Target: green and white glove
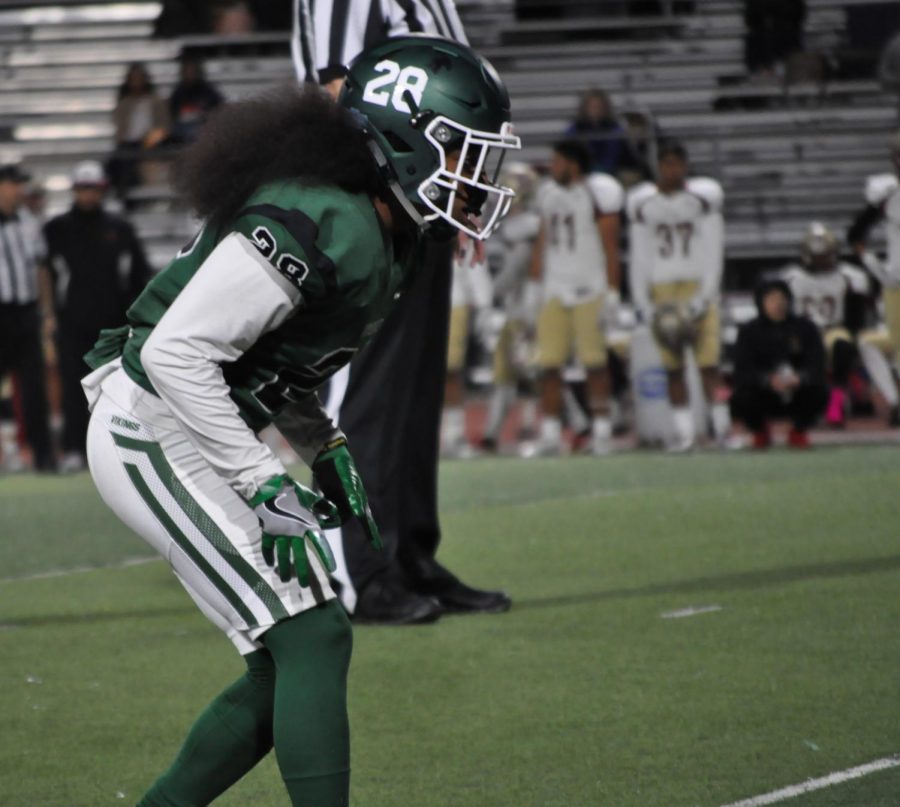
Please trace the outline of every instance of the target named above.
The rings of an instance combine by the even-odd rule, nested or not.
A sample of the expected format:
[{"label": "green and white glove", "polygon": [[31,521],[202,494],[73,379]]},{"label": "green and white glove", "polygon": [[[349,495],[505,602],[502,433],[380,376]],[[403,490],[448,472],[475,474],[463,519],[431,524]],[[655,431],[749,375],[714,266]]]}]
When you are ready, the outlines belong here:
[{"label": "green and white glove", "polygon": [[310,541],[329,574],[337,569],[334,557],[320,530],[335,527],[341,522],[334,504],[296,482],[286,474],[274,477],[262,485],[249,504],[259,519],[262,530],[262,554],[268,566],[276,566],[280,579],[287,583],[295,570],[300,587],[309,586],[309,568],[305,542]]},{"label": "green and white glove", "polygon": [[326,445],[313,462],[312,469],[317,483],[325,497],[336,505],[342,524],[352,518],[358,519],[370,542],[376,549],[382,549],[382,544],[378,528],[373,517],[365,490],[354,461],[350,454],[345,437],[340,437]]}]

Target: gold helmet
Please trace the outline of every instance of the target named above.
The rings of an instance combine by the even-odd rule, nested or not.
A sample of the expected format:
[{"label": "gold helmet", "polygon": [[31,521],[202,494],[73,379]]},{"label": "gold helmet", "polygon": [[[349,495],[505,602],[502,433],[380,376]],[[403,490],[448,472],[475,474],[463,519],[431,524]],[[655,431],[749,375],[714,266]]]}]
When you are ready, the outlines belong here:
[{"label": "gold helmet", "polygon": [[833,268],[839,258],[840,246],[837,238],[831,229],[821,222],[816,221],[809,223],[801,245],[801,259],[806,266],[813,270],[825,270]]},{"label": "gold helmet", "polygon": [[503,167],[499,180],[501,184],[510,188],[515,191],[514,209],[522,210],[531,208],[538,182],[538,175],[530,165],[524,162],[517,161],[508,163]]},{"label": "gold helmet", "polygon": [[686,306],[676,303],[664,303],[655,309],[652,325],[652,331],[658,342],[672,352],[678,354],[693,340],[696,332],[694,323],[687,310]]}]

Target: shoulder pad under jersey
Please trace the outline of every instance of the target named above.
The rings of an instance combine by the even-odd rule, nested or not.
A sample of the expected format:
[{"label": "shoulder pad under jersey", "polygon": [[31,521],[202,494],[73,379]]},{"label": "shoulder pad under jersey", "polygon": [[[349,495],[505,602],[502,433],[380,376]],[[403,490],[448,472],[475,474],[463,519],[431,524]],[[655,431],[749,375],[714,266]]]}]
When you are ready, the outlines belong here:
[{"label": "shoulder pad under jersey", "polygon": [[624,191],[622,185],[611,175],[603,173],[594,173],[587,176],[585,180],[594,200],[595,205],[601,214],[608,215],[621,212],[624,202]]},{"label": "shoulder pad under jersey", "polygon": [[524,212],[511,214],[502,222],[499,233],[503,240],[509,243],[531,240],[535,239],[539,233],[541,221],[539,216],[535,212],[528,211]]},{"label": "shoulder pad under jersey", "polygon": [[865,271],[856,266],[843,262],[839,264],[839,270],[841,274],[845,279],[851,291],[856,294],[863,295],[869,294],[871,290],[871,286],[869,278]]},{"label": "shoulder pad under jersey", "polygon": [[634,220],[638,209],[642,203],[657,193],[657,188],[655,184],[649,181],[645,181],[633,187],[627,194],[626,205],[627,214],[630,219]]},{"label": "shoulder pad under jersey", "polygon": [[866,183],[864,195],[867,203],[871,205],[880,205],[884,203],[900,185],[897,175],[886,173],[868,177]]},{"label": "shoulder pad under jersey", "polygon": [[709,212],[721,212],[724,200],[724,192],[721,185],[717,180],[706,177],[691,177],[686,184],[686,189],[691,193],[702,198],[706,202],[709,207]]}]

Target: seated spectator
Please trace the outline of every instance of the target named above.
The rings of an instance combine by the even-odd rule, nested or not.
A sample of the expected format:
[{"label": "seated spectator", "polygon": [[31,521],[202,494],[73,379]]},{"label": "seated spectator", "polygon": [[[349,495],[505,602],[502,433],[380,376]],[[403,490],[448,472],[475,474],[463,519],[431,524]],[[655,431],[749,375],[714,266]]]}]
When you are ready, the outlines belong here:
[{"label": "seated spectator", "polygon": [[254,32],[256,25],[256,21],[248,4],[242,0],[224,0],[213,7],[213,33],[224,36],[238,36]]},{"label": "seated spectator", "polygon": [[138,162],[143,159],[147,152],[156,148],[166,141],[170,132],[170,121],[168,107],[156,91],[149,74],[142,63],[133,63],[128,68],[125,79],[119,90],[118,99],[113,115],[115,130],[116,150],[108,165],[109,179],[123,197],[129,188],[139,183]]},{"label": "seated spectator", "polygon": [[626,133],[621,124],[615,118],[611,102],[606,92],[593,88],[582,96],[576,118],[566,131],[568,137],[577,138],[586,144],[590,155],[590,172],[600,172],[615,175],[624,167],[630,167],[634,162]]},{"label": "seated spectator", "polygon": [[759,316],[741,327],[735,348],[734,365],[734,389],[731,401],[732,417],[742,421],[753,434],[753,448],[766,450],[772,441],[769,419],[783,414],[792,420],[792,428],[788,437],[788,445],[794,448],[809,448],[808,430],[824,412],[828,398],[824,346],[818,328],[808,319],[792,313],[792,297],[789,287],[782,279],[767,280],[757,289],[756,297]]},{"label": "seated spectator", "polygon": [[753,78],[772,81],[783,74],[785,64],[791,55],[803,49],[803,38],[806,9],[806,0],[744,0],[744,18],[747,29],[745,44],[745,63]]},{"label": "seated spectator", "polygon": [[196,139],[210,112],[224,101],[221,93],[206,79],[202,63],[197,58],[185,57],[181,63],[180,78],[171,95],[169,105],[172,123],[171,140],[176,143],[190,143]]}]

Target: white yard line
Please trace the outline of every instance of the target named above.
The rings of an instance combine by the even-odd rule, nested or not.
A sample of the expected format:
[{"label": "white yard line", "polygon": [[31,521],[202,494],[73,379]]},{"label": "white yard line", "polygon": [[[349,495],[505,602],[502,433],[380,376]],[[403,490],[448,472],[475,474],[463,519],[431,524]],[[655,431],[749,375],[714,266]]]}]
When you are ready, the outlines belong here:
[{"label": "white yard line", "polygon": [[765,794],[725,805],[722,807],[762,807],[791,799],[804,794],[863,777],[876,772],[900,766],[900,754],[898,754],[842,771],[832,773],[826,776],[816,779],[810,779],[803,783],[791,786]]},{"label": "white yard line", "polygon": [[663,619],[677,619],[691,617],[696,615],[721,611],[723,606],[713,604],[706,606],[693,606],[661,613],[660,616]]},{"label": "white yard line", "polygon": [[508,496],[496,496],[487,501],[472,503],[461,502],[458,506],[450,506],[443,509],[442,513],[453,514],[467,511],[474,507],[481,508],[500,508],[509,509],[538,507],[548,504],[558,504],[580,499],[597,499],[636,495],[643,495],[654,489],[643,487],[639,488],[615,489],[609,490],[599,489],[563,495],[522,499],[520,494],[512,494]]},{"label": "white yard line", "polygon": [[119,562],[94,566],[83,566],[66,569],[51,570],[27,575],[0,578],[0,584],[55,578],[78,574],[105,569],[116,569],[137,566],[161,560],[159,556],[150,557],[130,558]]}]

